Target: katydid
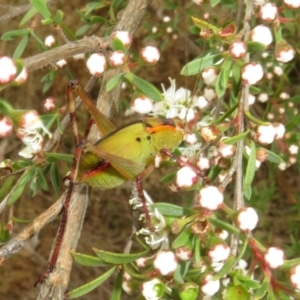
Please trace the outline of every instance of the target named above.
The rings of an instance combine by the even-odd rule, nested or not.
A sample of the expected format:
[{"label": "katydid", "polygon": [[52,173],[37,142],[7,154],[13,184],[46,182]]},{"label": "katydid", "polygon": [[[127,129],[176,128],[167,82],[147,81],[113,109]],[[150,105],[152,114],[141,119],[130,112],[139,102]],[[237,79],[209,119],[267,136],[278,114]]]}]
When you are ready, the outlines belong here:
[{"label": "katydid", "polygon": [[[85,93],[83,89],[75,79],[68,84],[67,95],[69,103],[70,116],[72,121],[76,147],[72,168],[71,172],[69,176],[70,181],[63,209],[61,222],[55,247],[49,263],[46,269],[35,284],[42,283],[54,269],[60,249],[68,216],[68,209],[73,190],[74,184],[85,184],[92,187],[103,189],[112,189],[130,180],[135,180],[138,188],[138,195],[141,199],[146,213],[147,210],[141,183],[144,177],[148,175],[154,168],[154,161],[157,154],[165,155],[174,151],[177,146],[182,142],[184,134],[184,126],[182,121],[178,119],[146,118],[136,121],[118,129],[116,129],[109,119],[96,108]],[[94,144],[86,142],[87,132],[84,139],[80,141],[78,133],[75,114],[75,108],[73,96],[73,92],[80,96],[90,113],[93,121],[103,137],[99,141]],[[146,214],[146,222],[150,225],[149,215]]]}]

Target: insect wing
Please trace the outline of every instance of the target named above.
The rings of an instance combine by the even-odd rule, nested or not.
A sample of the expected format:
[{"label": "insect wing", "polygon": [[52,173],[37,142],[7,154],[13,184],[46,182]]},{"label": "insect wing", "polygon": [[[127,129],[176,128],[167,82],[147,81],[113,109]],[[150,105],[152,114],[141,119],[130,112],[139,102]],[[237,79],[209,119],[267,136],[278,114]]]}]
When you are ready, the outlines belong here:
[{"label": "insect wing", "polygon": [[103,153],[101,157],[106,159],[117,169],[124,169],[125,171],[131,177],[125,176],[128,178],[134,177],[140,173],[147,165],[153,163],[156,154],[153,137],[150,133],[146,131],[142,121],[137,121],[115,131],[97,142],[95,146],[99,149],[99,153]]}]

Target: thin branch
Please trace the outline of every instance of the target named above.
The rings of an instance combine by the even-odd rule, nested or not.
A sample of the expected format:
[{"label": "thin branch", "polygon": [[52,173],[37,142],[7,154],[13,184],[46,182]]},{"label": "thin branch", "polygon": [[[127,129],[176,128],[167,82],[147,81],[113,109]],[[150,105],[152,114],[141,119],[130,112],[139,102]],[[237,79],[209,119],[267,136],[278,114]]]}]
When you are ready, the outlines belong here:
[{"label": "thin branch", "polygon": [[[243,157],[244,143],[244,139],[241,139],[237,144],[235,159],[236,171],[236,177],[234,195],[234,209],[238,210],[244,207],[243,184]],[[244,114],[245,108],[248,108],[249,85],[244,85],[242,89],[240,101],[238,111],[238,119],[237,123],[238,127],[238,134],[244,132]],[[253,1],[249,1],[245,0],[246,10],[243,24],[245,25],[241,31],[244,41],[248,41],[250,34],[250,22],[253,11],[254,6]],[[232,234],[231,243],[231,251],[233,255],[237,255],[239,238],[233,235]],[[249,53],[245,58],[245,63],[249,62]]]},{"label": "thin branch", "polygon": [[101,38],[94,36],[92,36],[63,45],[45,52],[26,58],[23,61],[24,65],[28,71],[32,71],[46,66],[59,60],[76,55],[77,54],[89,52],[102,52],[108,49],[110,44],[109,38]]},{"label": "thin branch", "polygon": [[[10,20],[11,19],[28,11],[33,6],[30,4],[24,4],[26,5],[16,6],[4,5],[0,5],[3,9],[5,8],[9,8],[10,12],[0,17],[0,23],[3,23]],[[47,1],[47,3],[48,6],[58,1],[56,0],[51,0]]]}]

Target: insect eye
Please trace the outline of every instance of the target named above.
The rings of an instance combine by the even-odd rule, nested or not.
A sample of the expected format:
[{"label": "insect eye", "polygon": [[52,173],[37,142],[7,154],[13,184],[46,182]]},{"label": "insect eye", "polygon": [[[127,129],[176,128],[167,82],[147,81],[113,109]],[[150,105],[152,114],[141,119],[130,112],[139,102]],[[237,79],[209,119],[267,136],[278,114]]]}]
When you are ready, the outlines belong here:
[{"label": "insect eye", "polygon": [[141,142],[141,138],[139,137],[137,137],[136,140],[137,142]]},{"label": "insect eye", "polygon": [[151,140],[151,136],[147,136],[147,140],[150,141]]}]

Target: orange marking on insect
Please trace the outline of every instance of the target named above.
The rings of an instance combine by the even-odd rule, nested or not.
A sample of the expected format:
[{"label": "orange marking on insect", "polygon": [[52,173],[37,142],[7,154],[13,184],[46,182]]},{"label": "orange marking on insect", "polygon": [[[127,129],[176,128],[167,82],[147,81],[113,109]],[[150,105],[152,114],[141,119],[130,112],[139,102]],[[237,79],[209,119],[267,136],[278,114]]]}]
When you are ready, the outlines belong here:
[{"label": "orange marking on insect", "polygon": [[154,133],[158,132],[162,130],[168,129],[169,130],[175,131],[176,129],[176,127],[171,125],[161,125],[159,126],[152,127],[150,128],[146,128],[146,130],[150,133]]}]

